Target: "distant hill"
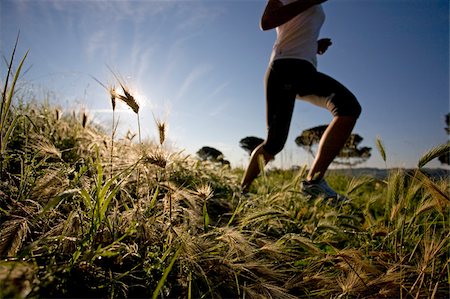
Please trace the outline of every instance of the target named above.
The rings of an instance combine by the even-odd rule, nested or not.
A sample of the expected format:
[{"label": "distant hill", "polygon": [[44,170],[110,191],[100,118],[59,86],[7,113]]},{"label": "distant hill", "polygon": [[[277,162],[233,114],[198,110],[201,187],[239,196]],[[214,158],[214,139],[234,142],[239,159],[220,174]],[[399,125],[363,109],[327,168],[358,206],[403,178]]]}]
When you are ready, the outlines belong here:
[{"label": "distant hill", "polygon": [[[345,174],[355,176],[357,177],[362,176],[370,176],[379,179],[385,179],[393,169],[368,168],[355,168],[353,169],[331,169],[327,171],[331,174]],[[430,177],[435,178],[449,178],[450,170],[445,169],[441,168],[424,168],[423,171],[427,173]],[[407,171],[414,169],[406,169]]]}]

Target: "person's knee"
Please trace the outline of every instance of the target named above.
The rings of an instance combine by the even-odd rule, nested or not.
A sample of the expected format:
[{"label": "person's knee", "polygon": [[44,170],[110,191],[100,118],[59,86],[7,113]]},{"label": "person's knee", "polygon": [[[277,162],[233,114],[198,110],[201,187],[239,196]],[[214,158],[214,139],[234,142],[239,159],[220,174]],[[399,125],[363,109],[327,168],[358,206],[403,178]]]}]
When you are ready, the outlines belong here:
[{"label": "person's knee", "polygon": [[360,115],[362,111],[362,108],[358,101],[355,97],[352,97],[346,101],[337,101],[333,103],[332,104],[331,111],[334,116],[345,116],[354,117],[355,119],[359,118]]},{"label": "person's knee", "polygon": [[267,163],[274,159],[273,158],[275,156],[266,151],[266,150],[264,147],[265,143],[262,143],[253,151],[252,156],[262,156],[263,158],[265,163]]},{"label": "person's knee", "polygon": [[280,142],[269,142],[265,141],[262,145],[261,148],[264,152],[264,154],[271,158],[269,159],[272,160],[279,152],[281,152],[284,147],[284,143]]},{"label": "person's knee", "polygon": [[362,109],[362,108],[358,101],[356,101],[355,106],[353,109],[354,111],[354,115],[352,115],[356,118],[357,118],[361,115]]}]

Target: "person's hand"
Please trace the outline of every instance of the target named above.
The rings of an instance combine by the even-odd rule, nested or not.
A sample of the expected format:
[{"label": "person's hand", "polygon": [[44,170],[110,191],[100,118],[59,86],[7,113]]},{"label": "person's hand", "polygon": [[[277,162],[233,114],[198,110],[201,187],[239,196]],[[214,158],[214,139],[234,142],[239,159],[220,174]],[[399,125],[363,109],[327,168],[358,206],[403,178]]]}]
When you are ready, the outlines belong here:
[{"label": "person's hand", "polygon": [[330,45],[332,45],[331,39],[327,38],[325,38],[318,40],[317,43],[318,44],[317,51],[318,54],[321,55],[325,53]]}]

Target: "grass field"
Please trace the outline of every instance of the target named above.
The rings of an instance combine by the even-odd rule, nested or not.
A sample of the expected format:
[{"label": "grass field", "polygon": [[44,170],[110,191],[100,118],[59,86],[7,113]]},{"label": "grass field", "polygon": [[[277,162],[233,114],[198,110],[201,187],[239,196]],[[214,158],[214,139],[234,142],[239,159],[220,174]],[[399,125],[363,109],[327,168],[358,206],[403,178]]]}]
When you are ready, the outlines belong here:
[{"label": "grass field", "polygon": [[164,123],[158,122],[160,137],[158,141],[139,140],[132,136],[117,138],[91,122],[86,114],[61,110],[56,107],[6,92],[14,89],[15,78],[4,84],[1,115],[0,256],[0,298],[84,297],[121,298],[125,297],[154,298],[449,298],[450,205],[448,180],[430,179],[420,168],[438,155],[448,151],[449,145],[438,146],[418,160],[418,168],[412,171],[394,170],[384,181],[370,177],[328,176],[330,185],[351,198],[351,202],[338,208],[332,208],[320,200],[310,200],[299,193],[299,181],[305,176],[306,168],[297,171],[275,170],[260,176],[247,196],[240,193],[239,182],[243,170],[226,167],[167,150],[164,145]]}]

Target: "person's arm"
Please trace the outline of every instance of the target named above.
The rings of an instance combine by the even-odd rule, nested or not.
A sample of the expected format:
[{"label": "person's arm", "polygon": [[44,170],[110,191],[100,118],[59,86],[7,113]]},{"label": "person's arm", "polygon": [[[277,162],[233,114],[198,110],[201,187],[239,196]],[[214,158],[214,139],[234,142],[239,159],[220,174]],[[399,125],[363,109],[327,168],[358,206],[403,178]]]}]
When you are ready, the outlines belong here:
[{"label": "person's arm", "polygon": [[304,11],[313,6],[324,2],[328,0],[298,0],[290,4],[284,5],[278,0],[269,0],[267,4],[261,19],[260,26],[262,30],[269,30],[277,27],[285,23]]}]

